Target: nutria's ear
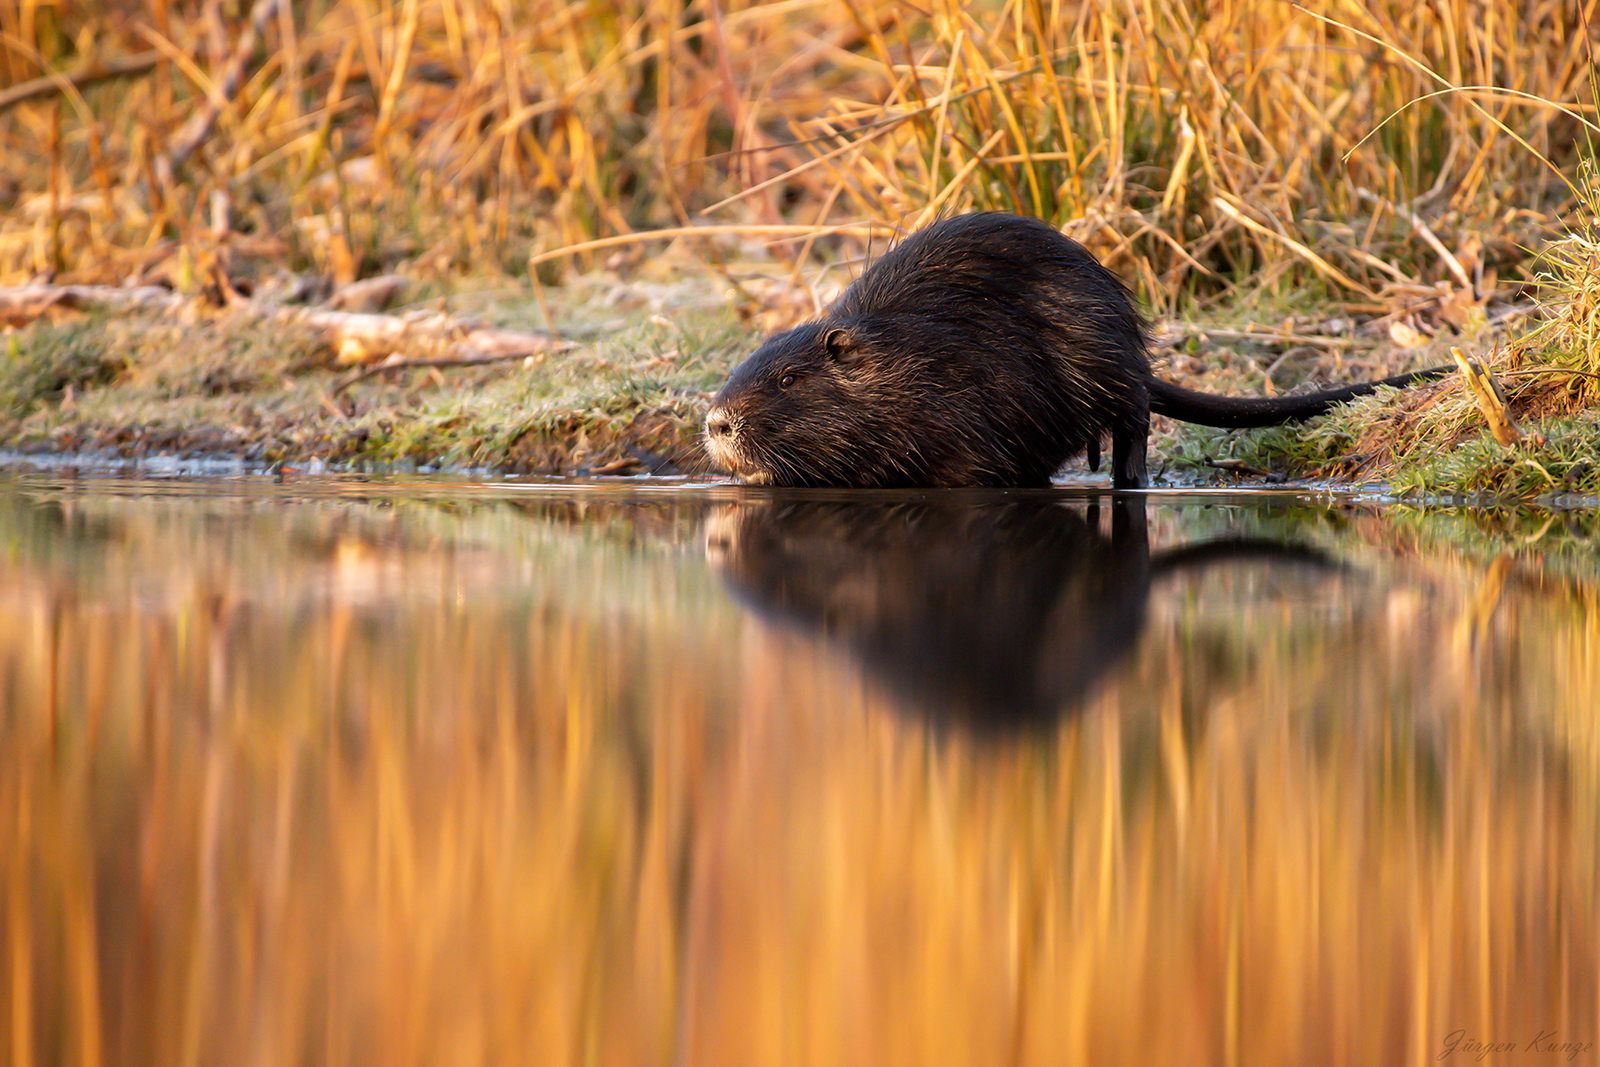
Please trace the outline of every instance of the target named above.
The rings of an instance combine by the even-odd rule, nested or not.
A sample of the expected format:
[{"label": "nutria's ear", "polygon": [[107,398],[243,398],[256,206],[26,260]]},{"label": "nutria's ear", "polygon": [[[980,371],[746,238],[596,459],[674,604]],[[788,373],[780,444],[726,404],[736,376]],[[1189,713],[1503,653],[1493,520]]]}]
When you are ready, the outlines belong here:
[{"label": "nutria's ear", "polygon": [[855,348],[855,343],[844,329],[834,328],[827,331],[824,340],[825,347],[830,357],[838,357],[847,353]]}]

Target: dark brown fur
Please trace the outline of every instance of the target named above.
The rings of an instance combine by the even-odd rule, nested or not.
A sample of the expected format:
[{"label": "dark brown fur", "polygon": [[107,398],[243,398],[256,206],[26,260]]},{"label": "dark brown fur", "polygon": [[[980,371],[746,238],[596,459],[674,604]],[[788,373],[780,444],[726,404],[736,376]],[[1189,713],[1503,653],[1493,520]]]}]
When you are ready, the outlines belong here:
[{"label": "dark brown fur", "polygon": [[1408,384],[1416,374],[1302,397],[1267,399],[1217,397],[1183,390],[1151,376],[1145,326],[1122,282],[1078,244],[1039,220],[992,212],[943,219],[896,244],[854,282],[821,318],[773,336],[734,370],[707,414],[704,438],[712,463],[757,484],[859,487],[1043,486],[1068,459],[1085,452],[1097,470],[1102,441],[1111,439],[1114,484],[1120,488],[1144,487],[1149,412],[1220,427],[1266,425],[1313,416],[1378,384]]}]

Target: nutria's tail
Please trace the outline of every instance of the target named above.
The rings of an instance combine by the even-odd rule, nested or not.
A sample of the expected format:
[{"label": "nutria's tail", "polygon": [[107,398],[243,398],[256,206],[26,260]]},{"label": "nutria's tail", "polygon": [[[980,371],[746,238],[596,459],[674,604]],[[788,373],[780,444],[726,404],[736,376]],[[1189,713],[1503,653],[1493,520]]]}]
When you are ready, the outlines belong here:
[{"label": "nutria's tail", "polygon": [[1454,370],[1454,366],[1443,366],[1313,394],[1275,398],[1230,397],[1187,390],[1152,376],[1148,384],[1151,411],[1182,421],[1221,428],[1246,428],[1273,425],[1310,418],[1326,413],[1333,405],[1373,392],[1379,386],[1402,387],[1441,376]]}]

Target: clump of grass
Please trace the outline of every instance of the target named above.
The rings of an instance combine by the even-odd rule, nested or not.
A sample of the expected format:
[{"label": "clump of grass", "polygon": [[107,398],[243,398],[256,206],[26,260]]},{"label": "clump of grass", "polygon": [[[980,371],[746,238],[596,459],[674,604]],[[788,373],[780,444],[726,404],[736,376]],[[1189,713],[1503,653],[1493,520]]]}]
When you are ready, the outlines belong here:
[{"label": "clump of grass", "polygon": [[[1541,256],[1545,269],[1537,278],[1543,325],[1510,343],[1497,342],[1484,361],[1507,385],[1507,405],[1513,419],[1539,420],[1542,430],[1526,430],[1520,443],[1502,446],[1485,429],[1472,392],[1452,379],[1407,391],[1397,404],[1385,392],[1351,402],[1302,429],[1278,428],[1225,438],[1212,430],[1180,434],[1175,454],[1179,461],[1198,466],[1219,453],[1256,467],[1296,474],[1338,468],[1344,473],[1388,480],[1398,492],[1432,497],[1455,496],[1499,500],[1573,496],[1592,497],[1600,490],[1600,421],[1592,407],[1600,391],[1600,174],[1592,153],[1600,127],[1575,111],[1564,109],[1584,135],[1575,141],[1591,154],[1578,157],[1565,235],[1550,243]],[[1528,154],[1553,171],[1551,160],[1535,150]],[[1595,88],[1592,71],[1584,72],[1590,91]],[[1527,142],[1514,136],[1507,139],[1527,150]]]},{"label": "clump of grass", "polygon": [[0,362],[0,412],[19,420],[39,410],[60,402],[68,395],[113,381],[125,368],[124,360],[105,345],[103,324],[97,319],[84,318],[56,323],[43,320],[5,339]]},{"label": "clump of grass", "polygon": [[225,315],[207,325],[203,332],[190,326],[163,321],[133,321],[122,330],[119,346],[128,348],[129,374],[152,398],[215,397],[275,389],[286,375],[326,362],[330,354],[326,340],[312,327],[249,317]]},{"label": "clump of grass", "polygon": [[1497,355],[1495,370],[1506,376],[1511,413],[1542,420],[1542,430],[1526,428],[1523,442],[1507,448],[1487,433],[1464,387],[1413,420],[1408,438],[1395,442],[1392,480],[1396,490],[1424,495],[1465,494],[1501,499],[1600,494],[1600,415],[1593,406],[1600,391],[1600,193],[1600,174],[1592,157],[1581,163],[1575,219],[1570,232],[1550,244],[1541,258],[1546,267],[1539,277],[1539,299],[1546,321],[1525,338]]},{"label": "clump of grass", "polygon": [[1350,453],[1357,432],[1354,418],[1348,413],[1336,412],[1303,426],[1274,426],[1246,432],[1187,425],[1167,439],[1164,454],[1177,472],[1182,472],[1186,479],[1211,470],[1218,463],[1240,464],[1245,468],[1277,474],[1302,474],[1340,461]]},{"label": "clump of grass", "polygon": [[1591,403],[1600,396],[1600,165],[1592,158],[1585,160],[1580,172],[1579,218],[1571,231],[1545,248],[1542,258],[1545,269],[1539,276],[1541,299],[1549,311],[1548,321],[1530,337],[1530,342],[1540,347],[1551,365],[1580,372],[1561,383],[1580,402]]},{"label": "clump of grass", "polygon": [[1557,418],[1524,423],[1525,441],[1510,448],[1497,443],[1483,424],[1463,386],[1451,379],[1406,390],[1381,389],[1371,396],[1358,398],[1311,422],[1242,432],[1187,426],[1174,435],[1166,451],[1180,471],[1190,477],[1209,468],[1211,461],[1227,460],[1295,478],[1322,476],[1387,484],[1399,496],[1433,499],[1464,498],[1479,502],[1600,496],[1600,410],[1562,405]]},{"label": "clump of grass", "polygon": [[1538,438],[1511,449],[1499,445],[1487,431],[1468,436],[1448,448],[1432,451],[1421,463],[1399,468],[1393,477],[1393,489],[1403,495],[1429,498],[1461,496],[1479,500],[1497,501],[1571,497],[1592,499],[1600,496],[1600,413],[1589,411],[1552,427]]}]

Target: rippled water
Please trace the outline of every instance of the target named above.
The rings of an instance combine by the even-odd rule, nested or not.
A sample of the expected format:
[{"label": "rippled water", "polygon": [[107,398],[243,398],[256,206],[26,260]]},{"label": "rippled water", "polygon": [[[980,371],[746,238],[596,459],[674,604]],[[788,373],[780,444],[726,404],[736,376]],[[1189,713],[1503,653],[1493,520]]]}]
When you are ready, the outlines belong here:
[{"label": "rippled water", "polygon": [[1329,497],[1045,494],[788,495],[666,483],[536,485],[250,477],[187,482],[0,476],[0,1048],[7,1063],[302,1064],[1558,1063],[1599,1060],[1600,586],[1594,515],[1407,511]]}]

